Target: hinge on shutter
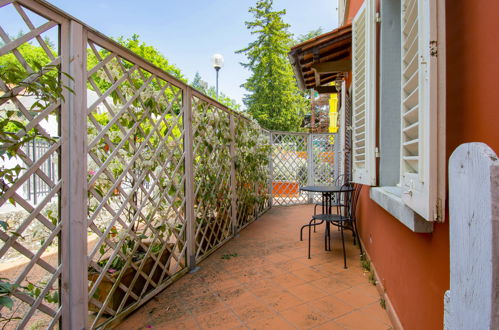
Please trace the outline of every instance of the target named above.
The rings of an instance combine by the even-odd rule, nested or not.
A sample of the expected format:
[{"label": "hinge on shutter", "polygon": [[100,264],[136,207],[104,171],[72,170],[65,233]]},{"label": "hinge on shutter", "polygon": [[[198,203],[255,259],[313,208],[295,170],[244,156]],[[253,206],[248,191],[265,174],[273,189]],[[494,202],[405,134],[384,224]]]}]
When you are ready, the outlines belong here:
[{"label": "hinge on shutter", "polygon": [[379,12],[376,12],[376,16],[375,19],[376,23],[381,23],[381,19],[380,14]]},{"label": "hinge on shutter", "polygon": [[430,43],[430,56],[438,57],[438,42],[435,40],[431,40]]},{"label": "hinge on shutter", "polygon": [[379,149],[378,147],[375,147],[375,156],[376,158],[380,158],[380,154]]},{"label": "hinge on shutter", "polygon": [[434,215],[433,213],[434,221],[438,222],[442,222],[443,221],[442,216],[443,215],[442,208],[442,199],[440,198],[437,199],[437,203],[435,206]]}]

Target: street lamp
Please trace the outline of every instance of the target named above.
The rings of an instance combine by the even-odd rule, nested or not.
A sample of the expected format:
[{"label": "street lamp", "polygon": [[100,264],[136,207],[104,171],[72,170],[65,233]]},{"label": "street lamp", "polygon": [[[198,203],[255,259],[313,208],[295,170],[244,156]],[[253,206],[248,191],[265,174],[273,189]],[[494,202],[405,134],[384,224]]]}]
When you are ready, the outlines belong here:
[{"label": "street lamp", "polygon": [[218,102],[218,80],[219,70],[223,67],[224,61],[224,59],[222,55],[220,54],[214,54],[212,57],[212,64],[216,71],[216,98]]}]

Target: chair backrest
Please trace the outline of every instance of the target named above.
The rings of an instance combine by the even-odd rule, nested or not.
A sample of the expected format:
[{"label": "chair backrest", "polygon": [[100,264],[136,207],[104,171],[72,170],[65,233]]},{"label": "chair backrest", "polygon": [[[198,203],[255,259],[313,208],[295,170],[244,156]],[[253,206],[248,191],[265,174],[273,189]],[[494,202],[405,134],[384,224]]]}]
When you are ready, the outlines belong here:
[{"label": "chair backrest", "polygon": [[336,178],[334,181],[334,185],[337,186],[343,186],[345,182],[345,178],[346,178],[344,174],[342,174],[337,177]]},{"label": "chair backrest", "polygon": [[337,199],[339,203],[337,203],[337,214],[341,215],[345,217],[349,217],[350,216],[350,212],[352,200],[353,199],[352,190],[353,187],[351,183],[346,183],[342,184],[338,194],[337,195]]},{"label": "chair backrest", "polygon": [[356,220],[356,210],[358,199],[363,185],[353,183],[351,182],[347,182],[342,185],[340,189],[339,198],[341,201],[337,207],[337,213],[343,216],[352,220]]},{"label": "chair backrest", "polygon": [[350,216],[355,222],[356,218],[356,212],[357,204],[363,185],[359,184],[354,184],[354,190],[352,198],[351,212]]}]

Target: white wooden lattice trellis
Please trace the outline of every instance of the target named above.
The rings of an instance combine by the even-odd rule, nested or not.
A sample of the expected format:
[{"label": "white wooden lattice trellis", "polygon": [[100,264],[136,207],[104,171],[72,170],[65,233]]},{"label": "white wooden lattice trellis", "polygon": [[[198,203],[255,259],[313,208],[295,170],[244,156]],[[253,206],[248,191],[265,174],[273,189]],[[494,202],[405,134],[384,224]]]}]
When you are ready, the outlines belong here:
[{"label": "white wooden lattice trellis", "polygon": [[[89,179],[88,183],[89,199],[89,232],[97,237],[96,243],[89,251],[90,308],[98,313],[92,323],[93,328],[99,326],[111,316],[115,316],[139,305],[143,297],[152,292],[161,290],[176,275],[186,269],[185,215],[184,166],[182,88],[147,70],[131,59],[124,58],[119,49],[105,44],[101,38],[90,33],[88,37],[87,84],[98,96],[97,100],[88,105],[88,155]],[[113,270],[121,263],[126,264],[118,271]],[[103,105],[104,112],[97,113],[96,109]]]},{"label": "white wooden lattice trellis", "polygon": [[[60,235],[67,220],[59,215],[62,206],[64,212],[64,197],[61,204],[62,194],[67,190],[59,172],[52,176],[44,162],[50,158],[57,163],[61,161],[61,151],[64,143],[59,130],[50,128],[46,123],[49,118],[59,118],[65,114],[61,112],[61,99],[50,102],[41,100],[38,104],[28,105],[26,101],[30,93],[26,88],[27,84],[41,82],[49,76],[58,76],[64,54],[64,39],[51,44],[47,43],[46,37],[62,33],[68,28],[64,18],[56,14],[48,15],[38,14],[20,3],[9,3],[4,1],[0,3],[0,15],[10,20],[0,20],[0,58],[2,65],[0,81],[0,114],[3,119],[9,116],[9,111],[13,111],[14,119],[26,125],[26,130],[11,131],[20,139],[36,135],[47,142],[47,147],[39,152],[36,159],[23,148],[18,149],[17,156],[9,161],[2,160],[1,168],[11,168],[16,165],[23,168],[16,181],[12,183],[5,178],[1,177],[0,208],[8,208],[14,205],[17,212],[17,219],[6,219],[0,216],[5,225],[0,232],[0,256],[3,268],[14,260],[23,265],[13,270],[2,271],[2,277],[12,284],[32,289],[15,290],[12,296],[13,304],[11,310],[0,305],[0,326],[11,327],[14,322],[18,328],[29,327],[41,322],[48,328],[56,326],[64,309],[58,304],[54,293],[60,290],[60,278],[64,265],[58,258],[46,258],[47,253],[55,251],[61,246]],[[30,181],[42,183],[48,193],[35,204],[23,191],[22,185]],[[12,63],[25,78],[21,81],[15,82],[10,81],[7,63]],[[23,26],[23,33],[14,36],[8,22]],[[9,142],[1,141],[2,157]],[[35,235],[37,240],[27,242],[25,236]],[[34,46],[37,50],[36,58],[30,51]]]},{"label": "white wooden lattice trellis", "polygon": [[271,166],[272,188],[272,205],[292,205],[308,203],[312,201],[312,198],[318,201],[321,197],[299,191],[299,187],[307,185],[329,185],[333,184],[338,175],[337,165],[334,160],[335,143],[339,143],[335,138],[336,134],[319,134],[276,132],[272,132],[271,148],[272,148]]}]

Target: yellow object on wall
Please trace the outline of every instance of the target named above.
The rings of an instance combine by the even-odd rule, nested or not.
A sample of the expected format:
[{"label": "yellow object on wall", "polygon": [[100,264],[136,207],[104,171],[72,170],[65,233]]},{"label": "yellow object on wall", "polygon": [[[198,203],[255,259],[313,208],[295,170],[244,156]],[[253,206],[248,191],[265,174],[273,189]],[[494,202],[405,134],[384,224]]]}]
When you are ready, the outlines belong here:
[{"label": "yellow object on wall", "polygon": [[337,133],[338,131],[338,123],[337,125],[338,119],[338,114],[337,110],[338,100],[338,94],[334,93],[335,94],[330,94],[329,105],[329,133]]}]

